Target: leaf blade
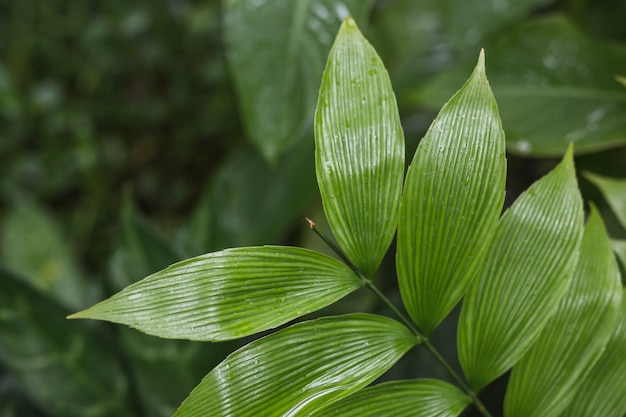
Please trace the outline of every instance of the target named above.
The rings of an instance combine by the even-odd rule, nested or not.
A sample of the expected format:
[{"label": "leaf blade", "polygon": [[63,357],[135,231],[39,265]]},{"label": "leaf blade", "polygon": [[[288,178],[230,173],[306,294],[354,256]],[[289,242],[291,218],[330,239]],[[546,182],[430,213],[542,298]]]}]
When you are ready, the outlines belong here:
[{"label": "leaf blade", "polygon": [[493,235],[504,200],[504,190],[506,170],[504,133],[499,119],[497,107],[485,74],[484,56],[481,52],[478,64],[468,80],[443,108],[420,143],[407,173],[401,204],[396,262],[402,299],[413,320],[426,335],[430,334],[462,297],[478,266],[487,243]]},{"label": "leaf blade", "polygon": [[613,212],[619,221],[622,227],[626,230],[626,179],[611,178],[599,175],[589,172],[584,172],[584,177],[597,187],[605,198]]},{"label": "leaf blade", "polygon": [[285,416],[306,415],[363,387],[385,371],[409,349],[417,343],[417,339],[401,324],[385,317],[366,314],[350,314],[336,317],[327,317],[297,324],[251,343],[235,352],[208,374],[184,402],[174,416],[192,417],[209,415],[232,416]]},{"label": "leaf blade", "polygon": [[353,19],[347,18],[342,25],[330,53],[322,80],[315,119],[316,171],[324,208],[329,224],[337,241],[353,263],[370,278],[376,271],[393,238],[397,222],[404,163],[404,140],[395,98],[388,75],[382,62],[376,52],[359,31]]},{"label": "leaf blade", "polygon": [[579,258],[571,283],[557,310],[533,346],[513,369],[508,385],[504,404],[505,414],[510,417],[559,416],[573,398],[584,376],[599,358],[606,344],[616,329],[621,302],[622,290],[618,266],[612,251],[610,241],[598,212],[593,206],[591,214],[584,232]]},{"label": "leaf blade", "polygon": [[527,350],[547,321],[563,295],[575,266],[575,255],[580,243],[583,227],[582,201],[577,186],[571,148],[556,168],[525,191],[502,216],[488,250],[486,263],[480,276],[469,288],[462,306],[458,334],[459,359],[470,386],[475,389],[481,388],[514,365]]},{"label": "leaf blade", "polygon": [[84,311],[74,314],[70,318],[91,318],[125,324],[147,333],[167,338],[181,338],[193,340],[227,340],[244,336],[275,327],[292,319],[326,306],[361,286],[362,282],[350,269],[335,259],[309,250],[292,247],[266,246],[262,247],[236,248],[212,253],[182,261],[131,285],[110,298]]},{"label": "leaf blade", "polygon": [[356,417],[392,416],[399,417],[457,417],[467,405],[471,404],[471,399],[456,387],[440,380],[428,379],[415,380],[395,381],[382,383],[375,386],[366,388],[336,402],[320,410],[312,416]]}]

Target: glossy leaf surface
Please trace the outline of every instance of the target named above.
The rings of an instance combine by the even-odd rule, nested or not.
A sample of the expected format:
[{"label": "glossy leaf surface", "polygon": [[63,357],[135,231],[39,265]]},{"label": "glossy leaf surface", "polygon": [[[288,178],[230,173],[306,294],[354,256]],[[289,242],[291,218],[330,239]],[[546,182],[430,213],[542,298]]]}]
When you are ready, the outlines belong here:
[{"label": "glossy leaf surface", "polygon": [[194,340],[228,340],[252,334],[278,326],[290,320],[328,305],[361,286],[363,282],[346,266],[333,258],[308,250],[290,247],[265,246],[263,247],[237,248],[212,253],[182,261],[129,286],[110,298],[84,311],[75,314],[70,318],[87,318],[103,320],[129,325],[146,333],[166,338],[180,338]]},{"label": "glossy leaf surface", "polygon": [[236,351],[207,375],[180,407],[175,416],[194,417],[206,416],[239,417],[264,415],[268,417],[306,415],[363,387],[380,375],[394,363],[408,350],[417,343],[417,339],[401,324],[385,317],[365,314],[349,314],[299,323],[251,343]]},{"label": "glossy leaf surface", "polygon": [[72,417],[97,416],[112,416],[129,417],[134,415],[128,397],[128,383],[121,367],[103,336],[84,323],[65,321],[66,310],[50,299],[35,291],[12,274],[0,268],[0,362],[9,369],[19,382],[21,387],[31,401],[51,415]]},{"label": "glossy leaf surface", "polygon": [[622,291],[622,302],[619,322],[615,331],[607,344],[604,352],[594,367],[584,380],[569,406],[561,417],[577,416],[608,417],[622,417],[626,412],[626,370],[626,320],[626,290]]},{"label": "glossy leaf surface", "polygon": [[532,347],[514,368],[509,381],[504,406],[506,417],[558,417],[572,399],[584,376],[599,358],[607,342],[614,332],[619,319],[622,291],[618,265],[613,254],[610,241],[598,212],[593,208],[583,235],[579,257],[572,280],[558,308]]},{"label": "glossy leaf surface", "polygon": [[588,172],[584,173],[584,177],[598,187],[602,193],[612,210],[624,229],[626,229],[626,179],[620,178],[611,178],[602,176]]},{"label": "glossy leaf surface", "polygon": [[496,105],[485,74],[484,57],[481,53],[478,65],[465,85],[443,108],[420,143],[407,173],[400,213],[396,262],[402,299],[409,313],[422,332],[429,335],[460,299],[473,278],[486,246],[494,232],[503,205],[506,169],[505,154],[505,140]]},{"label": "glossy leaf surface", "polygon": [[367,388],[329,405],[313,415],[313,417],[370,417],[383,416],[406,417],[457,417],[467,405],[471,404],[471,399],[454,386],[442,381],[430,379],[420,379],[422,380],[400,381],[387,382]]},{"label": "glossy leaf surface", "polygon": [[354,264],[368,276],[372,276],[377,269],[394,236],[397,223],[404,164],[404,140],[394,94],[384,65],[373,48],[362,35],[352,19],[348,18],[343,23],[330,53],[322,81],[315,121],[316,153],[316,171],[324,207],[329,224],[338,243]]},{"label": "glossy leaf surface", "polygon": [[[590,152],[626,144],[626,89],[614,78],[626,69],[626,47],[599,42],[582,33],[569,20],[561,16],[552,16],[527,22],[507,35],[503,36],[487,48],[490,57],[489,66],[490,82],[499,105],[510,151],[527,155],[557,156],[563,153],[569,143],[573,141],[577,153]],[[421,104],[429,104],[436,108],[443,102],[468,70],[469,63],[436,77],[416,94],[415,99]]]},{"label": "glossy leaf surface", "polygon": [[465,297],[460,317],[458,347],[460,361],[470,387],[480,389],[513,366],[530,347],[557,307],[566,289],[574,269],[583,229],[583,215],[582,202],[577,186],[571,148],[556,168],[525,191],[504,214],[497,227],[495,235],[486,253],[486,263],[479,277],[470,287]]},{"label": "glossy leaf surface", "polygon": [[366,13],[371,1],[347,0],[340,2],[328,0],[285,1],[281,0],[226,0],[224,4],[224,32],[227,56],[238,95],[243,120],[250,139],[269,161],[274,162],[303,132],[310,124],[314,111],[317,92],[325,61],[334,37],[342,19],[351,15],[358,19]]}]

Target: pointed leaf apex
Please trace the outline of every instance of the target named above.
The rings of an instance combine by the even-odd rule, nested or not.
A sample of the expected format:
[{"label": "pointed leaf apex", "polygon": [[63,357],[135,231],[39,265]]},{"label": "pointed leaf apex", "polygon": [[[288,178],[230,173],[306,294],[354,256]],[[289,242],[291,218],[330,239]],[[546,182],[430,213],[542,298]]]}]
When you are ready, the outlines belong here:
[{"label": "pointed leaf apex", "polygon": [[481,48],[476,68],[480,71],[480,72],[485,73],[485,55],[484,48]]}]

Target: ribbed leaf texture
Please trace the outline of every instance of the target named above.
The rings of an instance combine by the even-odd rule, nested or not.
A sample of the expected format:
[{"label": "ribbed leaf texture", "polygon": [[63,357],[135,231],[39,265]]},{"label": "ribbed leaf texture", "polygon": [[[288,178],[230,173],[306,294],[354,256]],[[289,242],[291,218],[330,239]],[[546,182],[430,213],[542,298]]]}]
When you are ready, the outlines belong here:
[{"label": "ribbed leaf texture", "polygon": [[408,171],[403,194],[398,231],[397,268],[402,299],[409,313],[422,332],[429,335],[461,298],[474,276],[487,244],[494,233],[503,204],[506,172],[505,140],[496,105],[485,74],[484,55],[481,51],[478,64],[468,81],[443,108],[420,143]]},{"label": "ribbed leaf texture", "polygon": [[616,329],[608,343],[604,352],[594,367],[584,380],[567,409],[562,413],[561,417],[581,416],[590,417],[622,417],[626,412],[626,294],[626,290],[622,290],[622,302],[619,321]]},{"label": "ribbed leaf texture", "polygon": [[275,163],[285,150],[294,145],[306,129],[310,127],[315,107],[315,102],[326,58],[334,36],[343,18],[349,15],[354,16],[357,20],[369,10],[372,0],[311,0],[295,1],[273,0],[224,0],[223,4],[224,12],[224,36],[227,57],[240,105],[244,126],[251,141],[268,161]]},{"label": "ribbed leaf texture", "polygon": [[471,404],[471,399],[457,388],[443,381],[428,379],[407,381],[393,381],[366,388],[332,404],[315,413],[311,417],[375,417],[382,416],[405,417],[457,417],[467,405]]},{"label": "ribbed leaf texture", "polygon": [[513,369],[505,398],[504,409],[507,417],[558,417],[572,399],[585,374],[590,370],[602,353],[609,339],[615,331],[620,312],[622,291],[618,265],[612,251],[610,241],[597,210],[593,208],[584,232],[577,266],[568,289],[557,310],[530,350]]},{"label": "ribbed leaf texture", "polygon": [[487,260],[480,276],[470,287],[464,300],[459,323],[458,349],[460,362],[470,386],[475,389],[480,389],[513,366],[530,347],[557,307],[567,287],[574,269],[583,229],[583,214],[582,203],[576,180],[571,147],[563,160],[556,168],[525,191],[504,214],[500,221],[486,254]]},{"label": "ribbed leaf texture", "polygon": [[276,327],[290,320],[328,305],[361,286],[362,282],[352,271],[339,261],[314,251],[291,247],[265,246],[224,250],[185,260],[129,286],[120,292],[88,309],[70,316],[70,318],[91,318],[129,325],[146,333],[166,338],[215,341],[233,339]]},{"label": "ribbed leaf texture", "polygon": [[404,140],[395,98],[386,69],[373,48],[362,35],[352,19],[348,18],[343,23],[330,53],[322,81],[315,121],[316,153],[316,171],[326,216],[337,241],[352,262],[368,276],[372,276],[377,269],[394,236],[397,223],[402,184],[404,161]]},{"label": "ribbed leaf texture", "polygon": [[329,317],[297,324],[251,343],[236,351],[208,374],[183,403],[175,415],[179,417],[202,417],[206,416],[239,417],[306,416],[330,403],[348,395],[365,386],[384,372],[418,341],[402,324],[385,317],[366,314],[351,314],[342,316]]}]

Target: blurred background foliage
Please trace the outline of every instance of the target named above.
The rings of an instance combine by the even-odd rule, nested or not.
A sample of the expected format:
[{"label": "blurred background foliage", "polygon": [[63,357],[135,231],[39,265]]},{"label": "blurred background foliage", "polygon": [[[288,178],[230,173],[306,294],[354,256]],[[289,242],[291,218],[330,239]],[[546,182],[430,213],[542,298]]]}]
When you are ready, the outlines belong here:
[{"label": "blurred background foliage", "polygon": [[[626,12],[626,2],[615,0],[377,0],[365,1],[203,0],[123,1],[0,0],[0,416],[168,416],[211,368],[242,342],[214,344],[156,339],[120,326],[65,320],[66,316],[182,258],[228,247],[272,243],[301,245],[327,251],[307,230],[302,213],[324,223],[314,174],[312,126],[317,90],[327,54],[342,17],[353,14],[387,65],[398,99],[407,141],[408,160],[442,103],[461,85],[482,46],[486,49],[488,75],[497,98],[509,142],[508,202],[549,169],[570,140],[575,143],[577,168],[607,177],[626,177],[626,82]],[[417,348],[391,370],[385,379],[424,376],[447,378],[427,354]],[[626,234],[600,192],[581,177],[583,197],[598,204],[616,241],[624,241]],[[359,291],[319,314],[355,311],[385,312],[369,293]],[[455,362],[455,312],[433,336],[434,343]],[[392,255],[383,264],[377,279],[392,299],[398,300]],[[485,390],[486,401],[501,402],[502,379]],[[619,192],[606,188],[607,199],[619,197]]]}]

